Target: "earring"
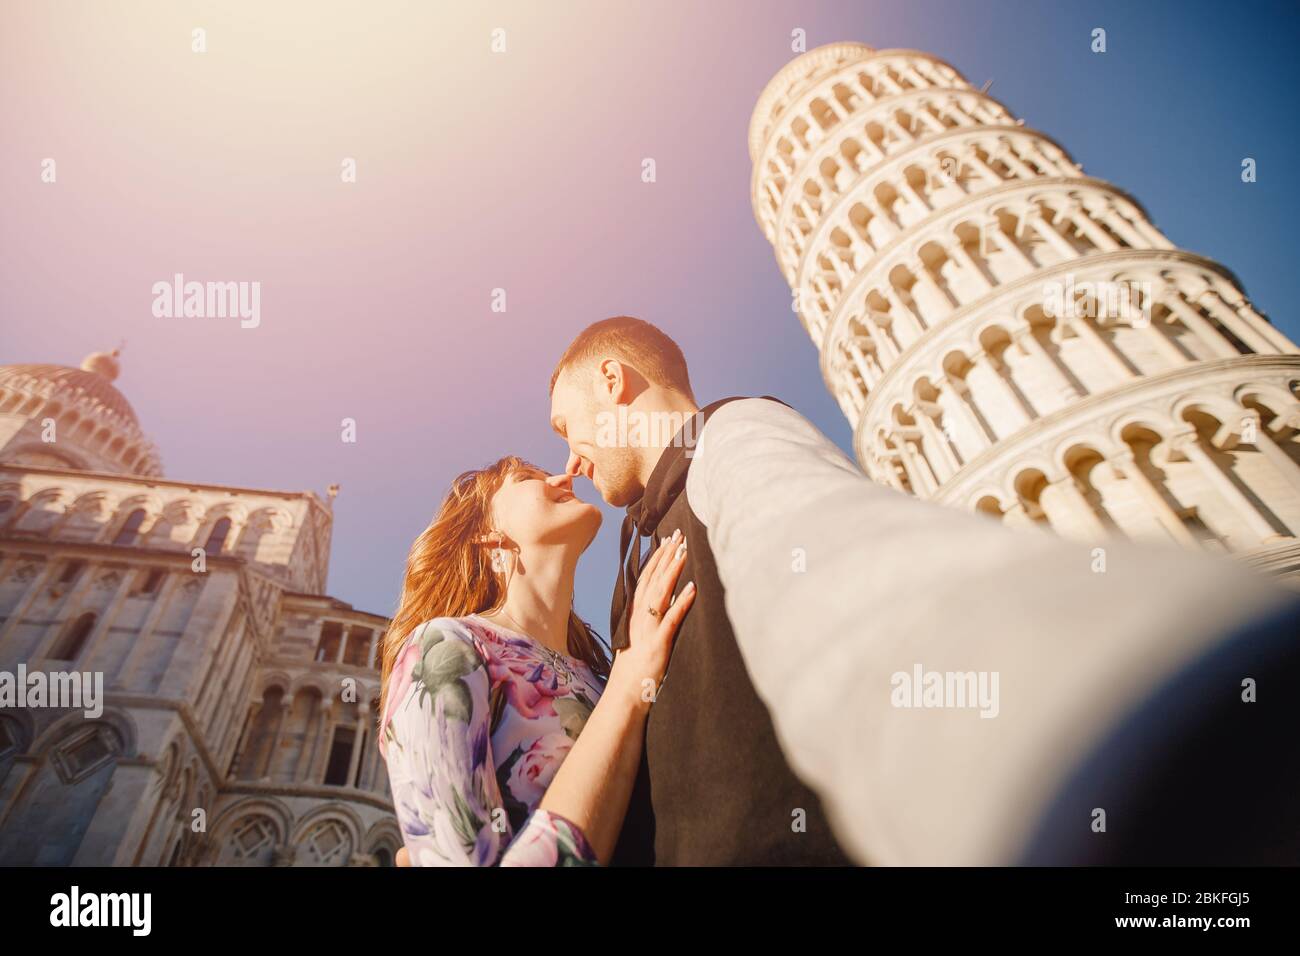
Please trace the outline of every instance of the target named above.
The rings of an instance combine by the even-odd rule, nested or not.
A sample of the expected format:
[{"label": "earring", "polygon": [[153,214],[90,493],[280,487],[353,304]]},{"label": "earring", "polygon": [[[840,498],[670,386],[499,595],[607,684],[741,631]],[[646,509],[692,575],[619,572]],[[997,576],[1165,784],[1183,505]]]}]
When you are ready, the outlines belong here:
[{"label": "earring", "polygon": [[502,546],[504,536],[501,532],[494,529],[486,535],[481,536],[478,540],[483,543],[489,543],[495,538],[497,545],[490,550],[491,566],[493,572],[504,573],[508,571],[506,551]]}]

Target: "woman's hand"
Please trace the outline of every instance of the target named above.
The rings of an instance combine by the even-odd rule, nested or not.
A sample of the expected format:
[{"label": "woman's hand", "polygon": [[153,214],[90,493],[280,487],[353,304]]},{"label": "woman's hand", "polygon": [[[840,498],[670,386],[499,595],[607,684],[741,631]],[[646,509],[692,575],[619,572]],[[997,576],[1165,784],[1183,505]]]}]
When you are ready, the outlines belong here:
[{"label": "woman's hand", "polygon": [[679,529],[670,537],[664,539],[641,571],[629,610],[628,636],[630,645],[616,654],[610,679],[641,704],[648,706],[654,700],[666,670],[676,632],[696,593],[694,582],[689,582],[674,602],[672,594],[686,558],[687,545]]}]

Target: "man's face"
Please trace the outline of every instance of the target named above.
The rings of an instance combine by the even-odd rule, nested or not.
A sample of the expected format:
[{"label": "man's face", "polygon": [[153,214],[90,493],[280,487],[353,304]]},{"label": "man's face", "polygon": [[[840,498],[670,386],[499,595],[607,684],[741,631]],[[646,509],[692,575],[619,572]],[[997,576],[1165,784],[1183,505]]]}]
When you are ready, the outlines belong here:
[{"label": "man's face", "polygon": [[618,404],[613,396],[621,390],[619,384],[597,374],[595,367],[569,367],[563,370],[556,382],[551,401],[551,426],[567,442],[569,454],[566,470],[569,474],[587,476],[607,504],[623,508],[641,497],[644,491],[639,475],[639,460],[633,450],[619,443]]}]

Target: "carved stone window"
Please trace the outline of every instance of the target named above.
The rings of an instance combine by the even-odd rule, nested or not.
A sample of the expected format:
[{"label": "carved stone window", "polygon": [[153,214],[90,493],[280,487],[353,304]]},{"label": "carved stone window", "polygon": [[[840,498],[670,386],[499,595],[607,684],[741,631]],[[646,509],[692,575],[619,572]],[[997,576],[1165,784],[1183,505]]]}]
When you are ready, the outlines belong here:
[{"label": "carved stone window", "polygon": [[116,732],[109,726],[99,725],[86,728],[81,732],[75,733],[53,753],[53,761],[59,775],[65,784],[76,784],[115,760],[122,750],[121,742]]},{"label": "carved stone window", "polygon": [[338,820],[325,820],[312,827],[304,841],[304,845],[309,863],[319,866],[343,865],[350,859],[352,851],[352,840],[346,828]]},{"label": "carved stone window", "polygon": [[272,821],[264,816],[254,816],[241,821],[234,829],[229,840],[229,851],[234,860],[244,862],[269,858],[277,842],[277,831]]}]

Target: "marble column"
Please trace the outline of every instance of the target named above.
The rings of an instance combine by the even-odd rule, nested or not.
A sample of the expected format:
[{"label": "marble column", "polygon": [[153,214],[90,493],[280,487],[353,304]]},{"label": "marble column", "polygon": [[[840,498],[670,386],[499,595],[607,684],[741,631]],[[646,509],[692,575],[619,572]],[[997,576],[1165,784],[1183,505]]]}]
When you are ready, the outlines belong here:
[{"label": "marble column", "polygon": [[1005,406],[1019,418],[1017,428],[1029,423],[1035,416],[1035,412],[1025,401],[1014,385],[1004,362],[995,355],[985,350],[972,355],[972,361],[976,366],[986,365],[991,373],[990,377],[1003,398]]},{"label": "marble column", "polygon": [[952,404],[958,415],[966,420],[967,427],[966,432],[977,439],[979,446],[976,455],[998,440],[975,410],[970,397],[970,389],[965,381],[954,375],[947,375],[934,384],[942,391],[946,387],[955,395]]},{"label": "marble column", "polygon": [[1221,358],[1236,358],[1241,353],[1206,319],[1186,302],[1179,291],[1171,288],[1165,291],[1158,301],[1170,309],[1189,330],[1195,336],[1206,345],[1215,356]]},{"label": "marble column", "polygon": [[1186,525],[1158,487],[1141,466],[1133,452],[1129,450],[1112,456],[1108,460],[1117,475],[1131,483],[1132,488],[1174,541],[1187,547],[1198,547],[1199,543],[1196,537]]},{"label": "marble column", "polygon": [[1077,259],[1080,255],[1069,242],[1053,225],[1047,223],[1041,212],[1035,208],[1023,220],[1027,228],[1033,229],[1040,236],[1066,261]]},{"label": "marble column", "polygon": [[1193,463],[1226,501],[1245,521],[1260,543],[1267,543],[1282,537],[1260,513],[1255,505],[1223,470],[1206,449],[1202,447],[1198,433],[1193,429],[1171,436],[1172,447],[1189,461]]},{"label": "marble column", "polygon": [[1100,208],[1095,208],[1095,204],[1084,203],[1084,207],[1086,214],[1105,222],[1107,226],[1123,238],[1128,245],[1133,248],[1144,248],[1153,243],[1152,239],[1144,234],[1132,225],[1118,208],[1111,203],[1103,203]]},{"label": "marble column", "polygon": [[948,441],[932,416],[941,411],[940,407],[931,402],[918,402],[909,411],[917,422],[924,437],[924,446],[935,450],[934,454],[927,457],[932,459],[932,466],[938,474],[939,484],[944,483],[960,469],[961,465]]},{"label": "marble column", "polygon": [[987,247],[987,237],[991,235],[996,236],[997,246],[995,251],[1006,252],[1024,268],[1026,274],[1035,272],[1038,267],[1021,246],[1016,238],[1002,230],[1001,225],[996,218],[991,218],[981,229],[981,241],[980,252],[987,258],[990,251]]},{"label": "marble column", "polygon": [[999,175],[979,157],[974,147],[969,147],[963,155],[964,164],[969,164],[979,175],[983,179],[991,186],[1001,185],[1003,181]]},{"label": "marble column", "polygon": [[1046,349],[1034,334],[1032,326],[1025,320],[1012,330],[1013,341],[1020,349],[1022,354],[1034,360],[1037,365],[1045,370],[1048,376],[1057,386],[1059,397],[1066,403],[1082,397],[1082,393],[1068,377],[1055,359]]},{"label": "marble column", "polygon": [[313,759],[318,740],[324,707],[324,701],[321,697],[312,709],[303,728],[303,732],[301,746],[290,770],[290,779],[297,782],[304,781]]},{"label": "marble column", "polygon": [[[262,705],[261,701],[253,701],[248,704],[243,728],[230,761],[228,774],[232,779],[239,777],[239,762],[243,759],[248,742],[256,723],[256,719]],[[256,773],[256,768],[250,768],[250,777]]]},{"label": "marble column", "polygon": [[1037,529],[1040,525],[1027,511],[1023,502],[1018,499],[1003,512],[1003,524],[1009,527],[1020,529]]},{"label": "marble column", "polygon": [[276,725],[262,771],[260,775],[263,779],[272,779],[274,774],[285,725],[290,714],[293,700],[292,695],[288,695],[279,703]]},{"label": "marble column", "polygon": [[1244,420],[1254,422],[1254,440],[1247,444],[1253,444],[1280,475],[1291,487],[1293,492],[1300,493],[1300,466],[1281,448],[1275,443],[1267,427],[1260,418],[1259,413],[1252,410],[1243,415]]},{"label": "marble column", "polygon": [[858,371],[865,385],[869,388],[875,387],[876,379],[866,362],[865,357],[853,340],[849,339],[844,344],[844,351]]},{"label": "marble column", "polygon": [[955,239],[945,247],[949,257],[962,269],[962,274],[970,276],[984,293],[990,292],[995,288],[993,284],[974,260],[964,245],[959,239]]},{"label": "marble column", "polygon": [[321,718],[314,755],[307,772],[307,781],[313,783],[320,783],[323,779],[327,759],[332,740],[335,723],[334,706],[334,698],[322,700]]},{"label": "marble column", "polygon": [[1080,204],[1076,202],[1066,209],[1063,214],[1073,223],[1077,230],[1085,236],[1102,252],[1110,252],[1117,251],[1121,246],[1098,223],[1093,220]]},{"label": "marble column", "polygon": [[349,787],[357,787],[359,765],[362,749],[367,742],[367,726],[368,720],[363,708],[358,708],[364,711],[357,718],[354,725],[354,734],[353,743],[345,785]]},{"label": "marble column", "polygon": [[[917,308],[913,307],[914,299],[909,295],[910,301],[905,301],[902,294],[887,277],[880,290],[889,303],[891,319],[896,322],[899,318],[905,319],[905,324],[913,330],[914,338],[920,336],[928,328]],[[884,351],[885,357],[890,361],[897,359],[900,350],[890,341]]]},{"label": "marble column", "polygon": [[1137,377],[1137,373],[1131,369],[1109,342],[1096,330],[1085,316],[1073,315],[1059,320],[1058,328],[1067,328],[1075,332],[1102,360],[1123,381]]},{"label": "marble column", "polygon": [[[1243,316],[1216,291],[1212,289],[1208,289],[1195,298],[1197,302],[1203,302],[1205,308],[1226,328],[1253,351],[1259,354],[1272,354],[1278,351],[1300,351],[1268,323],[1260,322],[1258,326],[1247,318]],[[1279,349],[1279,343],[1272,340],[1275,336],[1291,346],[1289,350]],[[1266,327],[1272,334],[1266,334]]]},{"label": "marble column", "polygon": [[1040,502],[1054,530],[1064,533],[1076,532],[1091,541],[1108,537],[1108,531],[1095,511],[1077,485],[1074,476],[1068,473],[1054,480],[1050,480],[1040,495]]}]

